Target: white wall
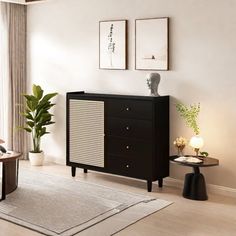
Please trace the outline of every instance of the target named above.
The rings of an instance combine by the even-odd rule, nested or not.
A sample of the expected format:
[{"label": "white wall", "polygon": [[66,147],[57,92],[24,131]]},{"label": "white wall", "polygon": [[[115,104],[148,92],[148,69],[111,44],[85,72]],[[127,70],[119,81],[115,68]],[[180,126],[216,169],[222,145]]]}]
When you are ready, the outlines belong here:
[{"label": "white wall", "polygon": [[[236,111],[235,99],[236,83],[235,57],[236,53],[236,0],[145,0],[49,0],[48,2],[28,7],[28,78],[30,82],[42,85],[47,92],[58,91],[60,94],[54,111],[56,123],[51,129],[52,133],[44,139],[43,148],[47,155],[61,162],[65,162],[65,92],[83,90],[90,92],[144,95],[148,93],[145,77],[147,71],[134,71],[134,20],[138,18],[159,17],[166,16],[170,17],[170,64],[171,70],[166,72],[160,72],[161,78],[159,93],[163,95],[171,95],[171,132],[170,136],[171,154],[175,153],[172,142],[177,136],[182,135],[188,138],[192,137],[192,131],[185,126],[183,121],[176,112],[174,105],[177,99],[187,104],[200,102],[202,108],[199,119],[201,130],[201,134],[204,138],[205,144],[204,150],[208,151],[212,157],[220,159],[220,167],[205,168],[204,172],[208,183],[236,188],[236,154],[235,150],[236,142],[236,127],[235,123]],[[98,70],[98,21],[110,19],[127,19],[129,36],[128,42],[129,48],[129,70],[121,71]],[[178,178],[183,178],[184,174],[191,169],[171,164],[171,176]]]}]

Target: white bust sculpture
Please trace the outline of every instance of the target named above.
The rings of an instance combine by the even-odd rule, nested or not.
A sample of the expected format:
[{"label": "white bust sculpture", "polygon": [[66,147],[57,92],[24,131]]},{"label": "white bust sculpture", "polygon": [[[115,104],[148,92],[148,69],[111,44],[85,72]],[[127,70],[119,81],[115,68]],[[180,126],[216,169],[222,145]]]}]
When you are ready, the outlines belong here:
[{"label": "white bust sculpture", "polygon": [[158,87],[160,80],[160,74],[156,73],[150,73],[146,76],[148,88],[150,89],[150,95],[153,96],[159,96],[158,91]]}]

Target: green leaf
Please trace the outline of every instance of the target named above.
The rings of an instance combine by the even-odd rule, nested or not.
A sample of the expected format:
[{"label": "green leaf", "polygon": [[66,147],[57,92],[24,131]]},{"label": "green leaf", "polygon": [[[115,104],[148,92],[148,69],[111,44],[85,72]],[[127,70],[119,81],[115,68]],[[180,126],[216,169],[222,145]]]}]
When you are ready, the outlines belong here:
[{"label": "green leaf", "polygon": [[27,106],[27,110],[28,109],[33,112],[34,112],[38,105],[38,100],[36,99],[30,99],[32,100],[27,100],[26,102]]},{"label": "green leaf", "polygon": [[40,137],[47,133],[46,131],[46,127],[42,127],[39,131],[39,135]]},{"label": "green leaf", "polygon": [[26,114],[28,115],[24,116],[29,120],[35,121],[34,120],[33,116],[29,113]]},{"label": "green leaf", "polygon": [[35,123],[32,121],[27,121],[26,124],[32,128],[34,127]]},{"label": "green leaf", "polygon": [[32,95],[23,95],[28,101],[37,102],[40,100],[36,97]]},{"label": "green leaf", "polygon": [[51,121],[47,122],[43,125],[48,125],[55,124],[55,122]]},{"label": "green leaf", "polygon": [[24,94],[23,96],[29,101],[33,100],[31,99],[31,95],[28,95]]},{"label": "green leaf", "polygon": [[29,100],[27,100],[26,103],[27,104],[27,108],[28,110],[33,111],[33,109],[32,102]]},{"label": "green leaf", "polygon": [[43,94],[44,91],[43,91],[39,85],[37,85],[33,84],[33,88],[32,88],[34,96],[39,100],[42,98]]},{"label": "green leaf", "polygon": [[204,156],[205,157],[209,156],[209,153],[205,151],[201,152],[200,151],[200,155]]},{"label": "green leaf", "polygon": [[44,106],[44,109],[47,110],[48,110],[55,105],[57,104],[53,104],[49,102],[49,103]]},{"label": "green leaf", "polygon": [[48,101],[52,98],[56,96],[58,93],[51,93],[46,95],[42,98],[41,102],[43,102],[41,103]]},{"label": "green leaf", "polygon": [[52,120],[51,119],[52,115],[49,113],[43,113],[41,117],[39,122],[43,124],[44,126],[45,122]]},{"label": "green leaf", "polygon": [[22,129],[26,130],[26,131],[31,133],[33,131],[29,128],[25,127]]},{"label": "green leaf", "polygon": [[22,112],[19,114],[25,117],[26,117],[27,120],[32,120],[33,121],[34,120],[30,112],[24,113]]},{"label": "green leaf", "polygon": [[54,104],[50,104],[50,102],[46,102],[43,104],[41,104],[37,107],[36,112],[36,116],[38,121],[38,117],[42,115],[43,113],[47,113],[49,109],[53,106],[54,106]]},{"label": "green leaf", "polygon": [[21,115],[25,117],[29,114],[28,113],[22,112],[20,112],[20,116]]},{"label": "green leaf", "polygon": [[46,135],[44,134],[49,134],[51,132],[44,132],[41,136]]},{"label": "green leaf", "polygon": [[200,111],[200,103],[196,105],[197,104],[190,105],[188,108],[186,105],[179,103],[177,104],[176,105],[177,110],[180,114],[180,116],[184,118],[187,126],[193,129],[193,130],[196,135],[200,133],[200,131],[199,127],[197,123],[197,118]]},{"label": "green leaf", "polygon": [[47,113],[48,112],[43,109],[42,109],[38,111],[37,110],[35,117],[35,122],[39,122],[39,121],[41,118],[43,113]]}]

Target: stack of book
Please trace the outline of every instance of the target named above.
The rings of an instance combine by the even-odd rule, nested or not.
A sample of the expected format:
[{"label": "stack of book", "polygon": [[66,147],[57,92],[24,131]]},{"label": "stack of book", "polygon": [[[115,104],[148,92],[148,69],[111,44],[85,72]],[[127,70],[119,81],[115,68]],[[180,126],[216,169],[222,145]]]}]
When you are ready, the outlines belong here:
[{"label": "stack of book", "polygon": [[175,161],[180,162],[195,163],[201,163],[204,161],[200,159],[195,157],[189,156],[181,156],[179,157],[174,159]]}]

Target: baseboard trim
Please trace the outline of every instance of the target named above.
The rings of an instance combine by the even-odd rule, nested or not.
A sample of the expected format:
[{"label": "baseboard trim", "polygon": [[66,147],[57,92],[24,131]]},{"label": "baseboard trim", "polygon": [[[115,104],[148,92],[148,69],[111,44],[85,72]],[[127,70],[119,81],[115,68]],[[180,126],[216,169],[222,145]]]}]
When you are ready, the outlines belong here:
[{"label": "baseboard trim", "polygon": [[[228,187],[216,185],[211,184],[207,184],[207,189],[208,193],[213,194],[221,195],[231,197],[236,198],[236,189]],[[180,189],[182,189],[184,184],[184,181],[179,179],[177,179],[170,177],[166,177],[168,178],[164,178],[164,184],[168,186],[173,187]],[[50,157],[47,156],[47,160],[56,164],[62,165],[66,165],[66,163],[64,159],[57,159]],[[107,174],[109,173],[104,173]],[[100,171],[99,173],[101,173]],[[124,177],[123,175],[122,177]],[[126,178],[128,178],[127,176]]]},{"label": "baseboard trim", "polygon": [[[236,189],[223,186],[215,185],[211,184],[207,184],[207,190],[209,194],[214,194],[221,195],[225,196],[232,197],[236,198]],[[165,185],[181,189],[183,188],[184,181],[182,180],[177,179],[170,177],[164,179]]]}]

